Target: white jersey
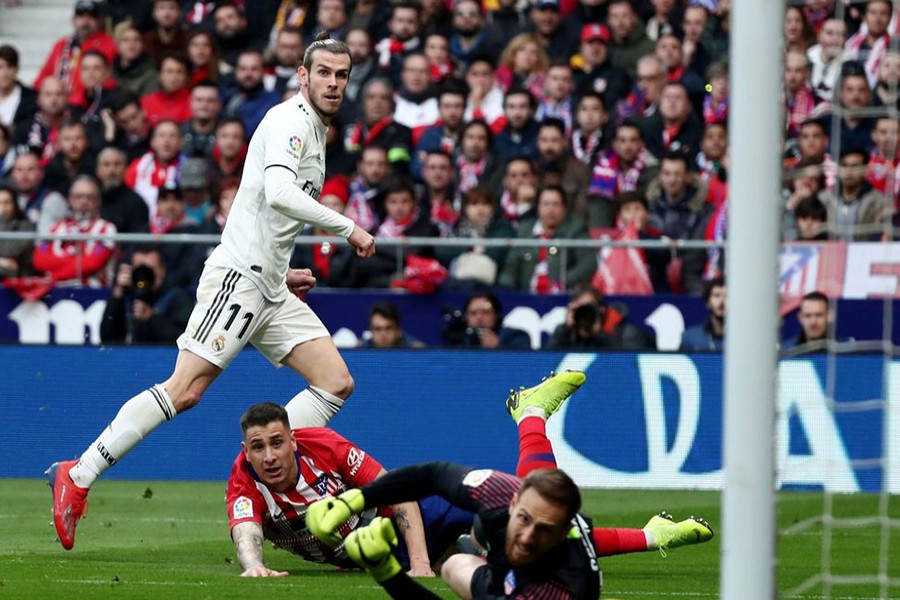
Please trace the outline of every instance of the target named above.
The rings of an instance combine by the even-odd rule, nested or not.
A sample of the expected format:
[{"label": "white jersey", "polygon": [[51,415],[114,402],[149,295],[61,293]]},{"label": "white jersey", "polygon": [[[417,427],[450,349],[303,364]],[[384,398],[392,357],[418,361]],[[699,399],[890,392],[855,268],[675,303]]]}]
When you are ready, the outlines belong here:
[{"label": "white jersey", "polygon": [[[353,232],[353,221],[319,204],[318,199],[323,185],[325,169],[325,146],[327,127],[302,94],[296,96],[270,109],[251,138],[240,186],[225,226],[220,244],[207,259],[206,264],[230,268],[251,279],[267,299],[275,300],[283,287],[296,236],[308,222],[347,238]],[[279,176],[293,174],[293,184],[278,199],[266,196],[266,172],[273,169],[280,170]],[[278,211],[271,205],[274,200],[280,205],[288,204],[293,216]]]}]

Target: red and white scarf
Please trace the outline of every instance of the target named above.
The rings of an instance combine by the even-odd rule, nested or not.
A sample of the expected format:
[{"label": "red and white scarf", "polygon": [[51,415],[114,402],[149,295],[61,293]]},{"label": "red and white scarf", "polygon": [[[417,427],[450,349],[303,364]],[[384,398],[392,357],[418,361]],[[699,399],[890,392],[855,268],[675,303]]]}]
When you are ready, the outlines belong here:
[{"label": "red and white scarf", "polygon": [[163,187],[174,187],[177,182],[180,158],[167,165],[157,162],[154,152],[147,152],[128,167],[125,177],[125,184],[139,194],[147,204],[151,215],[156,215],[159,189]]},{"label": "red and white scarf", "polygon": [[601,154],[594,168],[588,191],[589,195],[595,195],[610,199],[618,194],[629,191],[635,191],[646,163],[646,149],[642,149],[635,160],[629,168],[622,170],[618,155],[611,149]]},{"label": "red and white scarf", "polygon": [[417,206],[409,216],[401,220],[397,220],[389,216],[385,218],[384,222],[380,226],[375,237],[382,238],[393,239],[405,237],[405,232],[419,219],[419,209]]},{"label": "red and white scarf", "polygon": [[402,42],[392,37],[388,37],[383,39],[376,44],[375,49],[378,55],[378,63],[381,68],[389,68],[392,56],[397,55],[402,55],[418,48],[420,41],[418,37]]},{"label": "red and white scarf", "polygon": [[[878,80],[878,74],[881,64],[890,44],[890,35],[886,34],[876,40],[868,49],[865,56],[864,67],[870,88],[874,87]],[[858,32],[849,38],[845,44],[845,49],[858,56],[863,49],[863,45],[867,42],[868,36],[868,30],[864,25]]]},{"label": "red and white scarf", "polygon": [[580,129],[573,131],[572,138],[572,148],[574,157],[589,166],[593,166],[595,151],[599,145],[602,138],[602,130],[599,129],[591,134],[586,134]]},{"label": "red and white scarf", "polygon": [[352,220],[358,226],[362,229],[368,232],[373,232],[380,222],[375,212],[371,202],[378,192],[377,188],[369,188],[365,183],[361,177],[357,177],[350,182],[349,191],[350,191],[348,203],[343,214]]},{"label": "red and white scarf", "polygon": [[479,181],[483,174],[486,166],[487,160],[486,156],[480,160],[474,163],[469,161],[461,154],[456,160],[459,173],[459,178],[458,191],[461,196],[478,185]]},{"label": "red and white scarf", "polygon": [[[549,253],[549,247],[539,247],[537,261],[529,286],[530,291],[539,294],[545,294],[558,293],[564,290],[563,286],[557,281],[553,281],[550,276],[548,259]],[[537,239],[545,240],[549,240],[552,236],[544,230],[544,228],[540,221],[536,221],[532,232]]]}]

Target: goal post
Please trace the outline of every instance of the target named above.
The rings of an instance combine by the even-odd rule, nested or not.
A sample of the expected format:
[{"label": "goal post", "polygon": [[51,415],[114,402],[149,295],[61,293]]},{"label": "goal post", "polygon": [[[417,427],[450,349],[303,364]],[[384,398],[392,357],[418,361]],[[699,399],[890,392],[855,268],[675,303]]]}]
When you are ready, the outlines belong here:
[{"label": "goal post", "polygon": [[776,517],[774,475],[778,308],[778,257],[780,230],[782,119],[782,23],[785,7],[783,0],[767,0],[759,2],[738,1],[733,3],[730,63],[729,155],[730,159],[727,255],[728,312],[725,346],[722,524],[720,597],[726,600],[758,600],[776,597]]}]

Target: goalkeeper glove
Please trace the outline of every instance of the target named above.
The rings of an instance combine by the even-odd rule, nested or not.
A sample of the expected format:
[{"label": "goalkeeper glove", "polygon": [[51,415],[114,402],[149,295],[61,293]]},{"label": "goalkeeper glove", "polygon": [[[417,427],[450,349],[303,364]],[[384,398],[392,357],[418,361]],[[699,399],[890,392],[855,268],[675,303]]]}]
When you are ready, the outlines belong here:
[{"label": "goalkeeper glove", "polygon": [[403,570],[401,565],[393,555],[393,551],[398,545],[397,535],[390,520],[383,517],[376,517],[368,526],[357,529],[350,533],[345,540],[344,547],[351,559],[370,573],[377,582],[381,583],[396,576]]},{"label": "goalkeeper glove", "polygon": [[335,497],[328,497],[314,503],[309,506],[306,513],[306,526],[315,537],[332,547],[336,546],[342,541],[337,529],[353,515],[362,512],[365,507],[365,503],[362,492],[358,489],[351,489]]}]

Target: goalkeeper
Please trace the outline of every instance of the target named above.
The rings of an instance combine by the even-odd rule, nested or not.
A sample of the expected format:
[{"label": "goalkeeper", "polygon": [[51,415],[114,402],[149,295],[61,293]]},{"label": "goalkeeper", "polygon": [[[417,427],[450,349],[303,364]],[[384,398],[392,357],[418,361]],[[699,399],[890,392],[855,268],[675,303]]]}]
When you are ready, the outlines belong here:
[{"label": "goalkeeper", "polygon": [[449,463],[426,463],[397,469],[364,486],[309,506],[306,521],[310,532],[329,545],[339,544],[356,563],[366,568],[393,598],[438,598],[406,575],[392,553],[398,541],[390,520],[379,518],[344,537],[339,528],[354,515],[370,508],[437,494],[459,508],[475,513],[476,539],[486,550],[485,555],[459,554],[449,557],[441,569],[444,580],[462,598],[488,599],[514,597],[545,598],[598,598],[602,579],[597,557],[657,548],[663,550],[710,540],[714,533],[702,519],[691,518],[676,524],[666,516],[654,516],[643,530],[593,528],[590,518],[580,513],[580,492],[572,480],[555,466],[549,441],[544,433],[545,420],[584,382],[584,374],[566,371],[532,388],[511,393],[506,406],[519,425],[520,443],[519,475],[527,474],[523,480],[497,471],[472,469]]}]

